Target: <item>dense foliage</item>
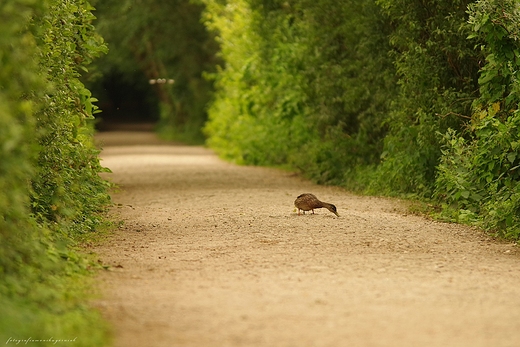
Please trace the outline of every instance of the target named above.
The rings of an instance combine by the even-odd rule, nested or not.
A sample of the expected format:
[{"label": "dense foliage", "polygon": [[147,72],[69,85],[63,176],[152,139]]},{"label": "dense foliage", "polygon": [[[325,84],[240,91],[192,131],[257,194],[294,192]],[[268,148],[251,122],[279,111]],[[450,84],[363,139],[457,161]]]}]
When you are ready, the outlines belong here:
[{"label": "dense foliage", "polygon": [[370,187],[372,191],[382,191],[388,194],[403,194],[412,193],[421,196],[430,196],[433,190],[441,145],[439,134],[444,134],[449,128],[459,131],[463,130],[465,121],[471,117],[471,102],[476,96],[479,53],[473,49],[474,44],[465,39],[468,33],[465,23],[468,0],[446,2],[438,1],[430,1],[390,0],[379,0],[378,3],[383,9],[385,17],[392,22],[394,28],[389,37],[392,47],[390,52],[397,70],[399,91],[392,103],[391,109],[386,120],[390,129],[385,139],[384,151]]},{"label": "dense foliage", "polygon": [[443,206],[443,215],[462,221],[473,222],[515,238],[520,237],[520,199],[517,186],[519,161],[517,132],[519,93],[518,80],[520,4],[514,0],[461,0],[446,2],[431,0],[351,0],[339,2],[328,0],[226,0],[203,0],[206,6],[204,22],[217,36],[224,64],[215,75],[216,95],[209,109],[209,121],[205,128],[209,145],[227,159],[246,164],[288,166],[321,183],[342,185],[348,188],[380,194],[433,198]]},{"label": "dense foliage", "polygon": [[84,0],[54,0],[38,1],[4,0],[0,6],[0,178],[0,301],[2,309],[0,320],[0,340],[7,343],[8,339],[75,339],[78,346],[102,345],[106,338],[106,330],[97,315],[84,304],[85,276],[88,263],[73,250],[73,242],[77,235],[93,230],[100,222],[99,214],[108,203],[107,185],[97,174],[102,171],[92,139],[92,128],[88,121],[95,109],[91,95],[79,81],[80,72],[105,49],[101,38],[93,32],[91,6]]},{"label": "dense foliage", "polygon": [[[138,88],[148,88],[153,90],[159,107],[159,126],[162,134],[169,138],[189,142],[200,143],[204,141],[201,130],[206,120],[206,106],[210,99],[212,83],[203,76],[204,71],[211,72],[215,65],[215,53],[217,49],[215,42],[200,21],[202,6],[193,4],[186,0],[164,1],[106,0],[98,2],[96,27],[109,45],[110,51],[106,57],[98,61],[96,65],[99,71],[106,76],[116,72],[117,78],[126,79],[129,83],[138,84]],[[148,86],[149,80],[163,79],[174,80],[174,84],[158,83]]]},{"label": "dense foliage", "polygon": [[472,32],[468,38],[475,43],[484,56],[478,81],[480,89],[479,97],[473,100],[472,117],[467,129],[468,136],[464,137],[451,130],[444,135],[445,144],[436,182],[436,197],[444,203],[445,214],[457,220],[467,222],[476,222],[488,229],[497,231],[509,237],[520,238],[520,136],[519,132],[520,120],[519,106],[520,102],[520,3],[514,0],[503,1],[481,1],[469,6],[469,22]]},{"label": "dense foliage", "polygon": [[384,38],[389,25],[378,17],[378,8],[372,3],[349,1],[341,2],[325,1],[272,2],[268,3],[244,1],[231,2],[207,1],[206,22],[211,29],[218,30],[222,56],[227,64],[217,75],[217,95],[209,111],[210,121],[205,129],[209,137],[208,143],[225,157],[243,163],[253,164],[288,165],[299,168],[318,182],[341,184],[345,179],[364,178],[366,169],[376,164],[382,147],[382,141],[386,128],[384,119],[391,97],[395,92],[393,67],[387,54],[389,45]]}]

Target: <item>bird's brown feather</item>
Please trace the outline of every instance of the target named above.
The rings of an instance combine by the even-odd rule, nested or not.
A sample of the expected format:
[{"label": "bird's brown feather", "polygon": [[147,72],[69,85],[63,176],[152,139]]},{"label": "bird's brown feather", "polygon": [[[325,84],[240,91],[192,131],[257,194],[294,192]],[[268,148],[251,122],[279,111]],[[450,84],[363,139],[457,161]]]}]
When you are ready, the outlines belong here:
[{"label": "bird's brown feather", "polygon": [[315,195],[309,193],[305,193],[298,196],[293,204],[298,208],[298,214],[300,214],[300,210],[306,211],[312,211],[314,214],[314,209],[321,208],[326,208],[333,213],[339,216],[334,205],[320,201]]}]

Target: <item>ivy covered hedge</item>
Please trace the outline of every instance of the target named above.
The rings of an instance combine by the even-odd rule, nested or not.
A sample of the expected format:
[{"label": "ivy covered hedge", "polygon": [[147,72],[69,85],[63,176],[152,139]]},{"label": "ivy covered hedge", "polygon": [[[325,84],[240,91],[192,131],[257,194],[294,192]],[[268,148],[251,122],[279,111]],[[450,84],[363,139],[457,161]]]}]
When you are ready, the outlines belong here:
[{"label": "ivy covered hedge", "polygon": [[8,339],[75,339],[76,346],[97,346],[106,344],[106,328],[96,313],[85,304],[85,280],[88,264],[74,249],[75,240],[82,234],[94,230],[101,221],[101,213],[109,203],[108,186],[97,174],[103,170],[98,159],[98,151],[93,145],[91,120],[95,111],[94,100],[78,78],[94,58],[106,50],[102,39],[94,32],[92,8],[85,0],[4,0],[0,6],[0,127],[0,246],[0,341],[7,343]]},{"label": "ivy covered hedge", "polygon": [[474,223],[512,238],[520,238],[520,199],[518,195],[518,172],[520,157],[516,127],[518,123],[520,95],[518,80],[520,57],[520,2],[513,0],[459,0],[451,2],[406,0],[351,0],[338,2],[329,0],[201,0],[206,6],[204,20],[207,27],[216,32],[224,64],[215,75],[216,95],[209,109],[209,121],[205,128],[209,145],[223,157],[238,163],[287,166],[320,183],[343,185],[349,189],[387,195],[410,196],[434,200],[442,209],[442,215],[452,220]]}]

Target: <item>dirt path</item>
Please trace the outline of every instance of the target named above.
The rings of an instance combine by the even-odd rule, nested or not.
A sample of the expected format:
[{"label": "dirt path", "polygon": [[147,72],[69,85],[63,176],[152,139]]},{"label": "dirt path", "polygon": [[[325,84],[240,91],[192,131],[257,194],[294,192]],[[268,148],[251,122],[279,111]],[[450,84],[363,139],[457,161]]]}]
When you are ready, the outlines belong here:
[{"label": "dirt path", "polygon": [[[166,146],[149,134],[131,133],[107,133],[100,136],[105,145],[102,155],[104,165],[112,169],[110,176],[122,189],[112,197],[119,206],[113,212],[126,222],[114,235],[111,241],[95,249],[111,270],[99,275],[105,296],[98,304],[115,329],[115,346],[125,347],[220,346],[357,346],[464,346],[479,347],[520,346],[520,254],[516,246],[492,240],[471,228],[436,222],[407,213],[403,205],[395,200],[355,196],[336,188],[317,186],[287,173],[271,169],[235,166],[219,160],[211,151],[198,147]],[[297,216],[293,206],[294,197],[303,192],[310,192],[338,207],[340,219],[325,210],[317,210],[315,215]]]}]

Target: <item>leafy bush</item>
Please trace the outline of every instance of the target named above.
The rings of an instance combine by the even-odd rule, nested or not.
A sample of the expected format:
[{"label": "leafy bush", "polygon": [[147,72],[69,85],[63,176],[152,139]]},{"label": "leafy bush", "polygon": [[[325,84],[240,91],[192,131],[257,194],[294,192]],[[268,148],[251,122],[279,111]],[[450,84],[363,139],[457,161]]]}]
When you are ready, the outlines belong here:
[{"label": "leafy bush", "polygon": [[378,161],[386,126],[382,122],[388,103],[387,93],[392,93],[392,66],[388,58],[384,33],[387,28],[377,15],[377,8],[373,2],[351,1],[340,4],[327,0],[316,2],[304,0],[292,2],[230,1],[225,4],[217,1],[207,0],[206,5],[206,25],[218,33],[222,57],[227,64],[216,75],[216,96],[208,111],[210,119],[205,128],[209,145],[224,157],[240,163],[289,166],[300,169],[304,174],[321,183],[344,183],[344,172],[359,165],[372,165]]},{"label": "leafy bush", "polygon": [[471,114],[471,102],[475,97],[479,55],[473,48],[473,44],[467,41],[466,8],[469,0],[451,2],[402,0],[394,1],[378,0],[385,14],[393,24],[394,29],[389,38],[393,46],[391,53],[395,63],[399,80],[399,93],[392,103],[391,111],[387,120],[390,130],[386,137],[382,159],[371,184],[371,192],[385,192],[389,194],[412,194],[424,197],[430,197],[434,188],[436,167],[439,163],[441,140],[437,133],[444,133],[449,128],[460,131]]},{"label": "leafy bush", "polygon": [[520,118],[516,114],[503,123],[490,115],[480,121],[474,132],[474,139],[466,140],[457,135],[451,130],[445,136],[446,144],[444,148],[437,181],[436,198],[444,202],[444,214],[458,221],[468,223],[478,223],[488,229],[495,230],[501,230],[506,236],[518,238],[520,229],[519,180],[520,158],[518,154],[520,147],[520,137],[517,131],[520,122]]},{"label": "leafy bush", "polygon": [[394,1],[346,1],[339,4],[331,0],[309,1],[228,1],[224,3],[207,0],[207,25],[218,33],[226,66],[217,75],[217,95],[210,109],[210,120],[205,130],[209,137],[208,144],[225,157],[251,164],[276,165],[284,164],[301,169],[303,173],[317,182],[343,185],[351,189],[368,189],[374,192],[392,194],[413,193],[429,197],[435,182],[435,169],[441,154],[439,133],[451,127],[460,129],[471,114],[471,102],[475,96],[478,65],[478,55],[466,40],[465,7],[468,1],[451,4],[432,2],[426,11],[422,3],[410,0]]},{"label": "leafy bush", "polygon": [[0,7],[0,86],[0,188],[3,192],[0,196],[0,303],[2,310],[0,321],[0,340],[7,342],[8,338],[77,338],[77,346],[103,345],[106,341],[106,328],[97,314],[84,303],[87,285],[85,279],[88,264],[73,248],[73,238],[77,233],[94,229],[100,220],[98,212],[108,203],[107,185],[97,174],[101,169],[91,138],[91,131],[85,120],[92,117],[94,100],[79,81],[79,69],[86,66],[91,58],[103,50],[100,38],[92,32],[89,23],[92,19],[88,3],[81,1],[59,1],[5,0]]},{"label": "leafy bush", "polygon": [[474,101],[472,123],[468,130],[470,136],[467,141],[453,131],[446,132],[442,159],[439,168],[439,174],[436,184],[436,197],[444,203],[444,214],[465,222],[477,223],[490,230],[494,230],[505,236],[520,239],[520,172],[520,138],[518,132],[520,121],[520,112],[518,108],[520,101],[520,86],[518,78],[520,63],[520,5],[515,1],[504,1],[499,4],[493,1],[481,1],[469,6],[470,22],[474,32],[470,35],[470,39],[477,39],[486,57],[486,62],[481,71],[479,80],[480,97]]},{"label": "leafy bush", "polygon": [[103,171],[98,158],[99,150],[94,147],[92,138],[93,132],[91,121],[97,108],[94,104],[96,100],[79,80],[81,71],[85,71],[95,57],[106,51],[101,38],[94,34],[92,7],[83,1],[52,1],[47,14],[36,19],[34,25],[39,29],[40,69],[47,72],[50,88],[49,92],[37,100],[42,107],[36,114],[38,147],[37,171],[32,181],[33,194],[32,199],[32,210],[39,222],[57,223],[57,228],[75,233],[92,231],[99,221],[96,215],[100,208],[108,203],[107,183],[99,178],[98,173]]},{"label": "leafy bush", "polygon": [[[211,18],[211,28],[219,30],[221,37],[220,42],[222,55],[226,60],[226,69],[220,71],[216,82],[219,88],[209,112],[210,121],[204,130],[211,136],[207,143],[214,148],[223,156],[240,163],[264,165],[279,165],[287,163],[294,150],[294,144],[300,142],[302,133],[295,126],[304,111],[303,104],[304,96],[301,87],[302,77],[297,67],[298,62],[291,60],[299,56],[296,52],[302,47],[296,42],[288,42],[295,34],[294,29],[282,26],[270,33],[272,42],[259,35],[260,25],[263,19],[244,1],[237,1],[231,6],[222,6],[217,3],[208,3],[207,16]],[[287,37],[285,44],[277,44],[276,38]],[[278,21],[282,19],[272,15],[268,21]],[[232,17],[232,21],[225,20]]]}]

